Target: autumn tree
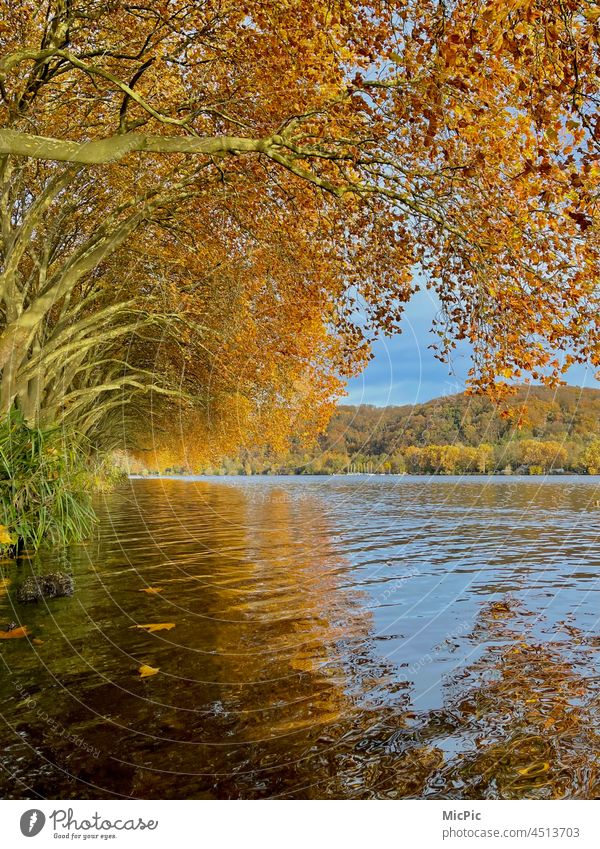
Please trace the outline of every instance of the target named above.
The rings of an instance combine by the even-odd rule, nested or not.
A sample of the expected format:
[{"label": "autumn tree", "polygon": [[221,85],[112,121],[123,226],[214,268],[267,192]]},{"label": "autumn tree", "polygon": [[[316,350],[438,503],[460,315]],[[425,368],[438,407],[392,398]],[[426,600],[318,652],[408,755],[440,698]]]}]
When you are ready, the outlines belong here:
[{"label": "autumn tree", "polygon": [[581,456],[580,461],[584,469],[591,475],[595,475],[599,473],[600,469],[600,439],[595,439],[586,447]]},{"label": "autumn tree", "polygon": [[518,449],[521,463],[528,466],[538,467],[545,472],[555,468],[563,467],[567,458],[567,452],[563,444],[553,440],[531,440],[527,439],[521,441],[518,445]]},{"label": "autumn tree", "polygon": [[[365,364],[371,334],[396,330],[418,268],[441,299],[438,356],[448,356],[457,339],[469,339],[474,350],[471,386],[500,394],[523,375],[554,382],[575,359],[599,364],[597,194],[600,181],[600,125],[597,102],[600,17],[595,6],[582,0],[493,2],[317,3],[304,0],[126,4],[118,0],[49,0],[48,4],[0,2],[0,306],[0,405],[5,414],[17,405],[29,422],[70,421],[102,442],[121,428],[129,432],[199,429],[193,445],[200,447],[219,435],[231,446],[248,432],[283,443],[290,430],[321,427],[347,376]],[[200,418],[172,412],[175,397],[201,409]]]},{"label": "autumn tree", "polygon": [[475,462],[476,471],[483,474],[487,473],[493,469],[494,465],[494,449],[492,445],[488,443],[483,443],[477,447],[476,451]]}]

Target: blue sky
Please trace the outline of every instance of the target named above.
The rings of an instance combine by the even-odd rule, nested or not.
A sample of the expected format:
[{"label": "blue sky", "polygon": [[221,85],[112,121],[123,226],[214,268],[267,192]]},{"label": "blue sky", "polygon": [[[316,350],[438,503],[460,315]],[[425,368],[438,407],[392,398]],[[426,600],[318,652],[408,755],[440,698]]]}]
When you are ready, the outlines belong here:
[{"label": "blue sky", "polygon": [[[407,306],[402,325],[402,333],[387,339],[382,339],[375,343],[373,349],[375,356],[361,376],[350,381],[348,385],[348,396],[341,403],[383,405],[420,403],[433,398],[463,391],[465,378],[470,365],[469,349],[465,346],[455,352],[450,366],[439,362],[428,347],[436,337],[430,332],[432,321],[440,308],[434,294],[426,290],[419,290]],[[574,366],[565,377],[569,384],[599,388],[600,383],[594,379],[594,371],[583,366]]]}]

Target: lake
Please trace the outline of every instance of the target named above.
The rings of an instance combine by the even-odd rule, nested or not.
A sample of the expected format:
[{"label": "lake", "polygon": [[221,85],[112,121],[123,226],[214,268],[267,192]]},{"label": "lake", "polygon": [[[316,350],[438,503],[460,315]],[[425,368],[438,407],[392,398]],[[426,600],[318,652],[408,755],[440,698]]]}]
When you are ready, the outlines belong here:
[{"label": "lake", "polygon": [[[132,480],[99,499],[99,538],[59,554],[25,557],[1,565],[0,630],[10,621],[29,627],[30,637],[0,641],[1,793],[4,798],[597,798],[600,794],[600,507],[600,478],[438,478],[338,476]],[[14,591],[27,574],[60,569],[74,573],[74,597],[30,605],[17,604]],[[137,672],[143,664],[159,671],[145,678]],[[136,625],[175,625],[152,632]]]}]

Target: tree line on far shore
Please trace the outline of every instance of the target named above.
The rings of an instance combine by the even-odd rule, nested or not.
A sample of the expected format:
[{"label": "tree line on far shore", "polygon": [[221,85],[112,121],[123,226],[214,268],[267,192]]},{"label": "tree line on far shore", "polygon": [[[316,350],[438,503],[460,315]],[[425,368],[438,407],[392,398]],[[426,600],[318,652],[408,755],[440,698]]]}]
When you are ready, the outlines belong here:
[{"label": "tree line on far shore", "polygon": [[380,408],[368,405],[339,407],[326,430],[310,447],[297,444],[285,452],[248,448],[214,463],[195,467],[184,464],[160,468],[146,468],[142,460],[134,467],[139,471],[166,471],[221,475],[236,474],[477,474],[523,472],[531,474],[570,472],[593,474],[600,472],[600,391],[566,386],[553,389],[537,386],[520,389],[512,402],[502,410],[485,398],[460,395],[439,398],[424,404]]}]

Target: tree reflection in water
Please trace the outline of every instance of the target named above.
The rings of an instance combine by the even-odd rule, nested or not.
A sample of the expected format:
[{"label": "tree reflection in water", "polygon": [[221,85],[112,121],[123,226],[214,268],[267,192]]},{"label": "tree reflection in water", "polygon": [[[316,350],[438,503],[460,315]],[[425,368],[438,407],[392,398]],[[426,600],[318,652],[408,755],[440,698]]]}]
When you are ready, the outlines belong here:
[{"label": "tree reflection in water", "polygon": [[[478,599],[480,613],[473,628],[460,636],[463,662],[443,677],[441,705],[425,710],[417,709],[418,671],[413,674],[396,651],[393,661],[380,654],[367,590],[353,576],[352,551],[337,538],[338,529],[320,497],[274,486],[254,492],[218,484],[142,481],[110,496],[99,542],[69,553],[77,587],[76,597],[27,608],[13,605],[15,587],[32,567],[26,558],[2,571],[8,592],[0,598],[0,622],[18,617],[36,641],[12,640],[3,645],[0,693],[4,774],[0,779],[3,796],[186,798],[453,798],[596,797],[600,791],[596,754],[600,752],[597,667],[598,642],[566,620],[556,624],[554,636],[542,641],[534,626],[538,616],[508,595],[491,603]],[[150,622],[175,622],[175,629],[149,634],[130,626]],[[161,669],[158,675],[142,680],[135,672],[142,662]],[[33,567],[47,570],[55,564],[49,558]],[[150,586],[163,588],[155,596],[139,591]]]}]

